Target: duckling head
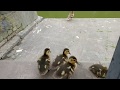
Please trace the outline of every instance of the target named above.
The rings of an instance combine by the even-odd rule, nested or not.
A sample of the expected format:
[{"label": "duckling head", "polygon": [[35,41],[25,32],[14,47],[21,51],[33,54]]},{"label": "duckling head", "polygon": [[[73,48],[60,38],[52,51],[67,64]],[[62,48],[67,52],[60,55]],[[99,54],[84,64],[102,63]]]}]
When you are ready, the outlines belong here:
[{"label": "duckling head", "polygon": [[67,48],[66,47],[63,51],[63,54],[67,56],[67,54],[70,54],[70,50]]},{"label": "duckling head", "polygon": [[74,65],[77,64],[78,64],[77,58],[74,56],[70,56],[69,58],[69,62]]},{"label": "duckling head", "polygon": [[44,50],[44,55],[50,56],[51,51],[49,50],[51,49],[47,48]]}]

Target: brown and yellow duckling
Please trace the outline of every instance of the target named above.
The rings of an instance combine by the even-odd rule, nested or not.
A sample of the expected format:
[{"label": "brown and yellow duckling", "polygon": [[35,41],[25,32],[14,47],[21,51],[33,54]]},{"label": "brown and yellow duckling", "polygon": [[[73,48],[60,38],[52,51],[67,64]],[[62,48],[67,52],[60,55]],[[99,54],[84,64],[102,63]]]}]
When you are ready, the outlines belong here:
[{"label": "brown and yellow duckling", "polygon": [[70,19],[71,21],[74,16],[74,11],[70,11],[70,12],[67,18],[68,22]]},{"label": "brown and yellow duckling", "polygon": [[108,70],[107,67],[105,67],[100,64],[95,64],[91,66],[90,65],[89,70],[98,78],[105,78],[106,75]]},{"label": "brown and yellow duckling", "polygon": [[74,72],[77,66],[77,62],[78,64],[77,59],[75,56],[71,56],[68,61],[69,62],[67,62],[64,64],[58,67],[57,71],[54,72],[53,77],[56,79],[69,79],[70,77]]},{"label": "brown and yellow duckling", "polygon": [[68,58],[68,56],[66,55],[70,54],[70,50],[67,48],[66,47],[63,51],[63,54],[61,54],[55,58],[55,60],[52,64],[52,69],[57,69],[58,67],[59,66],[65,63]]},{"label": "brown and yellow duckling", "polygon": [[49,48],[46,48],[44,51],[44,53],[39,59],[37,62],[38,62],[38,68],[41,75],[44,75],[48,73],[50,69],[50,54],[51,52]]}]

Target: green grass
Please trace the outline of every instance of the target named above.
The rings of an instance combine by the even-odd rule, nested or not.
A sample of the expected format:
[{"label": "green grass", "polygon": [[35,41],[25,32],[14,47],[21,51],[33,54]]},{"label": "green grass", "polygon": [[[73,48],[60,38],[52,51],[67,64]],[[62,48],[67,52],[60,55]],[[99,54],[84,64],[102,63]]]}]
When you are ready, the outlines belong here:
[{"label": "green grass", "polygon": [[[120,11],[75,11],[75,18],[120,18]],[[38,15],[43,17],[46,18],[66,18],[68,15],[69,11],[38,11]]]}]

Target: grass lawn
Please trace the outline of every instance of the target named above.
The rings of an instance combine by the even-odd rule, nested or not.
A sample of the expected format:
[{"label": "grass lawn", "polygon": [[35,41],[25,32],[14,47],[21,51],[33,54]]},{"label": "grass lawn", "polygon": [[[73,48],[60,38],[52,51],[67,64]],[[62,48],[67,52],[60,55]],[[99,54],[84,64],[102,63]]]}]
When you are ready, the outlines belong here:
[{"label": "grass lawn", "polygon": [[[120,11],[75,11],[75,18],[120,18]],[[38,15],[39,15],[45,18],[66,18],[68,15],[69,11],[38,11]]]}]

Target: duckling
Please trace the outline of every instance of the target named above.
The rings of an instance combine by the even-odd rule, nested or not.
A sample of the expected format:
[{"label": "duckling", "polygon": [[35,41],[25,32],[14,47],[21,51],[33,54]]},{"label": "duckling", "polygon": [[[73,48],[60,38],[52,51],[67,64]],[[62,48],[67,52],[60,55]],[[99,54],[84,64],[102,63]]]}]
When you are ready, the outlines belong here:
[{"label": "duckling", "polygon": [[52,64],[52,69],[55,69],[55,71],[58,67],[59,66],[65,63],[68,58],[68,56],[66,55],[70,54],[70,50],[67,48],[66,47],[63,51],[63,54],[61,54],[55,58],[54,62]]},{"label": "duckling", "polygon": [[59,79],[69,79],[70,77],[74,72],[77,67],[77,62],[78,64],[77,59],[75,56],[73,56],[69,57],[68,63],[67,61],[65,64],[64,64],[58,67],[57,71],[54,72],[53,77]]},{"label": "duckling", "polygon": [[74,16],[74,11],[71,11],[68,16],[67,18],[68,22],[70,19],[71,21]]},{"label": "duckling", "polygon": [[50,70],[50,54],[51,52],[49,48],[46,48],[44,51],[44,53],[39,59],[37,62],[38,62],[38,68],[40,72],[41,75],[43,75],[47,74]]},{"label": "duckling", "polygon": [[108,70],[107,67],[105,67],[100,64],[95,64],[91,66],[90,65],[89,70],[98,78],[105,78],[106,75]]}]

